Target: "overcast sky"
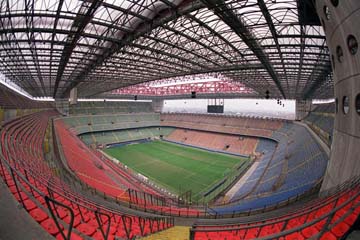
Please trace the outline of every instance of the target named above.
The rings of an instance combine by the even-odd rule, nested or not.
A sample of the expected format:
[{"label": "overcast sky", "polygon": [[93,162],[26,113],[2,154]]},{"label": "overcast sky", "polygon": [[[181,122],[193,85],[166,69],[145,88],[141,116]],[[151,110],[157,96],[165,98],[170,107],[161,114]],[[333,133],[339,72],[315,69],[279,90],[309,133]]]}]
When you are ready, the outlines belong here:
[{"label": "overcast sky", "polygon": [[[293,119],[295,118],[295,100],[281,100],[282,104],[280,106],[277,102],[277,100],[253,99],[224,99],[224,113],[227,114],[245,115],[252,116],[260,116]],[[207,109],[208,99],[182,99],[180,100],[165,100],[164,105],[163,112],[175,112],[198,113],[206,113]]]}]

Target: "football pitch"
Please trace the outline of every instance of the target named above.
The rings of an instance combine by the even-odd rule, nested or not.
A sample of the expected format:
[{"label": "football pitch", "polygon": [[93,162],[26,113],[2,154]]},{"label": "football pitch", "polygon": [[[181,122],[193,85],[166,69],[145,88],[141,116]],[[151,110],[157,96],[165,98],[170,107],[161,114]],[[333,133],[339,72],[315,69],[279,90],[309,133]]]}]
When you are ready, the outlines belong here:
[{"label": "football pitch", "polygon": [[215,184],[224,178],[228,174],[239,171],[239,166],[245,166],[250,159],[226,154],[217,153],[163,141],[153,141],[146,143],[125,145],[125,146],[109,148],[103,150],[109,155],[115,158],[135,171],[149,178],[158,185],[163,187],[178,195],[188,190],[192,190],[192,199],[195,201],[201,199],[203,193],[209,190]]}]

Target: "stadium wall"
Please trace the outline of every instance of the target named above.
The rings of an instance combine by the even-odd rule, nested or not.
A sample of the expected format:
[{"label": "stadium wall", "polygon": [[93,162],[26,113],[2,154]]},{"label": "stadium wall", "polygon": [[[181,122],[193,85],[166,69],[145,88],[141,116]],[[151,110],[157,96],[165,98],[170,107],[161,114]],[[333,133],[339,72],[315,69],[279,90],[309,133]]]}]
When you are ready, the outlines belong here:
[{"label": "stadium wall", "polygon": [[358,44],[360,40],[360,1],[356,0],[340,1],[318,0],[316,3],[316,8],[325,31],[327,43],[330,51],[331,60],[333,71],[334,85],[336,104],[336,109],[331,156],[322,187],[322,191],[345,182],[347,179],[360,174],[360,163],[359,159],[360,153],[360,124],[359,105],[356,109],[356,102],[360,103],[360,53],[358,48]]},{"label": "stadium wall", "polygon": [[152,106],[155,112],[157,113],[161,113],[163,110],[164,104],[164,100],[160,99],[153,99],[152,102]]},{"label": "stadium wall", "polygon": [[311,105],[311,101],[307,100],[301,100],[303,101],[297,100],[296,103],[296,120],[302,120],[307,116],[311,109],[312,103]]}]

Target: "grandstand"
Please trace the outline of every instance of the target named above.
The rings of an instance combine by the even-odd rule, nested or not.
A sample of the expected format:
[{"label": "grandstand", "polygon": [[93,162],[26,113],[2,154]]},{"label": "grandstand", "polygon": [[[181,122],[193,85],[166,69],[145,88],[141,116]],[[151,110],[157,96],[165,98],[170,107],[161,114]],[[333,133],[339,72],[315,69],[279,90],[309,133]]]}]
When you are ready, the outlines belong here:
[{"label": "grandstand", "polygon": [[22,1],[7,0],[0,3],[0,142],[0,239],[119,240],[147,239],[198,240],[264,239],[300,240],[304,239],[339,240],[360,238],[360,164],[358,160],[360,142],[359,115],[360,111],[359,58],[358,47],[360,2],[355,0],[277,1],[251,0],[247,1],[207,0],[101,1],[56,0]]},{"label": "grandstand", "polygon": [[315,107],[304,120],[314,131],[316,131],[319,136],[322,137],[325,142],[329,145],[331,145],[333,135],[334,119],[335,105],[336,104],[333,103],[329,104],[324,104],[316,106]]}]

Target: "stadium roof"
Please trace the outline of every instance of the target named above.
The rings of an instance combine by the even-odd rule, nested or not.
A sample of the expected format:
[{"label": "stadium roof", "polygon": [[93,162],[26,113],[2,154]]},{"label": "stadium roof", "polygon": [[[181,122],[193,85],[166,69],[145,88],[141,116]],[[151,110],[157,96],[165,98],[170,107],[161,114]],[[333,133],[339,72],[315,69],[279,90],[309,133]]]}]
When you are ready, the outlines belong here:
[{"label": "stadium roof", "polygon": [[323,30],[318,21],[311,13],[311,6],[306,6],[312,1],[282,0],[203,0],[199,1],[183,0],[42,0],[5,0],[0,2],[0,72],[34,97],[51,96],[58,98],[67,97],[72,87],[77,87],[79,97],[95,97],[119,88],[154,80],[208,73],[219,73],[229,79],[240,82],[257,93],[259,97],[263,97],[266,91],[270,91],[270,97],[303,99],[308,98],[329,98],[333,96],[333,87],[329,54]]}]

